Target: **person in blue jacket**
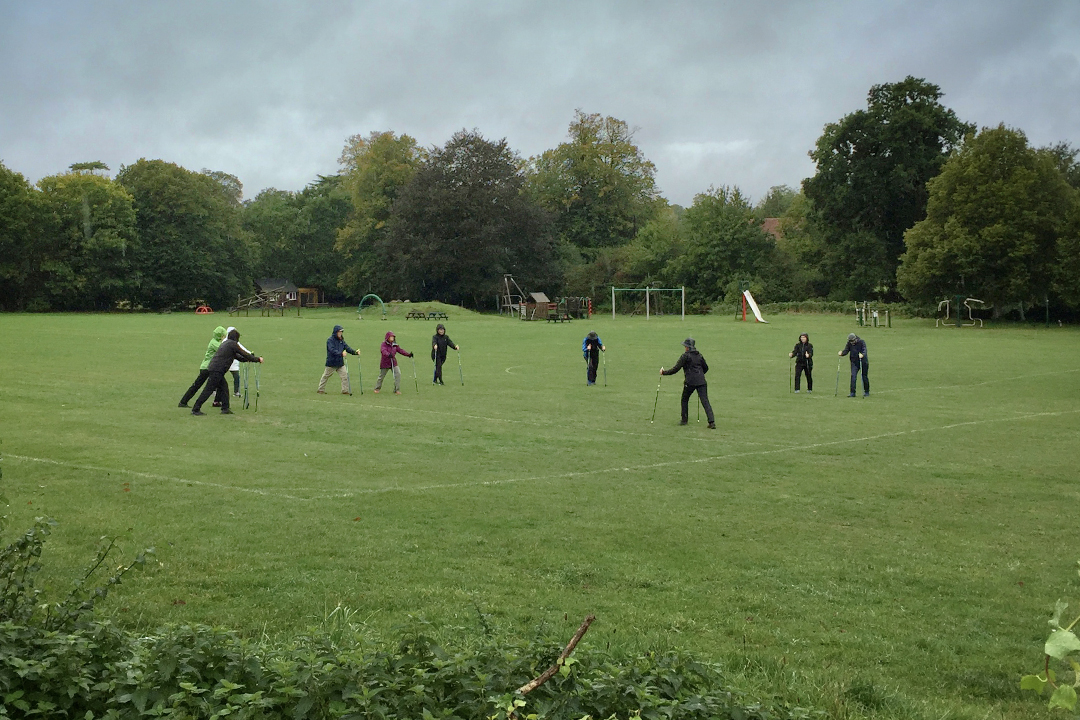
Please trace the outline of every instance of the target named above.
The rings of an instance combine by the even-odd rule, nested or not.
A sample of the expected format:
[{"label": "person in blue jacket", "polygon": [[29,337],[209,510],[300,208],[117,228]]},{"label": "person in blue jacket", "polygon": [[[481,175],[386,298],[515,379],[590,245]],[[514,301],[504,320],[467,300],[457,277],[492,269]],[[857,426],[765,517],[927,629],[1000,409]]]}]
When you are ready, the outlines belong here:
[{"label": "person in blue jacket", "polygon": [[837,354],[840,356],[849,355],[851,375],[850,380],[850,392],[848,397],[856,397],[856,385],[857,377],[861,368],[863,389],[864,389],[863,397],[868,397],[870,393],[870,385],[868,377],[868,356],[866,342],[852,332],[848,337],[848,342],[844,349]]},{"label": "person in blue jacket", "polygon": [[342,394],[349,394],[350,391],[347,372],[345,366],[345,354],[360,355],[359,351],[355,350],[346,344],[343,338],[343,326],[335,325],[331,336],[327,339],[326,346],[327,351],[325,369],[318,386],[318,394],[325,394],[325,386],[328,378],[336,371],[341,379]]},{"label": "person in blue jacket", "polygon": [[587,363],[587,385],[591,386],[596,384],[597,370],[599,365],[600,351],[607,351],[605,347],[595,331],[590,331],[583,340],[582,347],[583,356]]}]

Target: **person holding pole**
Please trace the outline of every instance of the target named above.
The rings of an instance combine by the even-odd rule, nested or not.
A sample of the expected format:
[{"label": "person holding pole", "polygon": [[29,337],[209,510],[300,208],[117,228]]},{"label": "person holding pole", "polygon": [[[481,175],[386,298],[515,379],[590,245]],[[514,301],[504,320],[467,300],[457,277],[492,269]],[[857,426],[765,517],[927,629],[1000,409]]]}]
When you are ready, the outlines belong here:
[{"label": "person holding pole", "polygon": [[807,388],[807,393],[812,393],[813,385],[812,375],[813,361],[813,346],[809,341],[808,333],[804,333],[799,336],[799,340],[788,357],[795,359],[794,393],[799,393],[801,376],[805,371]]},{"label": "person holding pole", "polygon": [[380,373],[374,390],[375,394],[380,392],[386,374],[392,370],[394,379],[394,393],[400,396],[400,369],[396,361],[396,355],[400,354],[410,358],[414,356],[396,344],[396,336],[391,332],[387,332],[380,348],[381,356]]},{"label": "person holding pole", "polygon": [[436,332],[432,339],[432,359],[435,363],[433,379],[433,384],[444,385],[442,369],[445,362],[449,346],[453,347],[456,351],[460,351],[460,347],[453,342],[446,333],[445,326],[441,323],[436,326]]},{"label": "person holding pole", "polygon": [[231,328],[226,339],[221,343],[207,367],[208,373],[208,378],[190,413],[195,416],[202,416],[206,414],[201,411],[202,406],[211,394],[221,389],[224,393],[221,414],[233,414],[229,407],[228,381],[224,377],[233,361],[263,363],[263,358],[255,356],[249,352],[239,343],[240,335],[236,328]]},{"label": "person holding pole", "polygon": [[596,385],[597,373],[601,351],[607,351],[605,347],[595,331],[590,331],[583,340],[582,347],[583,356],[587,363],[587,386]]},{"label": "person holding pole", "polygon": [[682,342],[684,351],[676,364],[668,370],[661,368],[660,375],[673,375],[681,369],[684,373],[684,386],[681,401],[681,420],[680,425],[688,425],[688,404],[691,395],[696,391],[700,402],[706,412],[709,429],[716,429],[714,413],[708,398],[705,375],[708,371],[708,364],[696,348],[696,344],[694,338],[688,338]]},{"label": "person holding pole", "polygon": [[849,355],[850,368],[851,372],[849,397],[856,397],[856,385],[857,377],[861,368],[863,389],[864,389],[863,397],[868,397],[870,393],[870,384],[868,378],[868,355],[866,343],[854,333],[850,333],[845,347],[837,356]]},{"label": "person holding pole", "polygon": [[[188,402],[195,396],[209,377],[208,366],[221,343],[226,338],[226,328],[222,326],[217,326],[205,352],[204,358],[201,364],[199,373],[196,379],[184,394],[177,407],[189,408]],[[219,393],[214,405],[220,407],[223,396]]]},{"label": "person holding pole", "polygon": [[348,375],[345,365],[347,353],[359,356],[360,352],[347,345],[343,338],[343,325],[334,325],[332,335],[326,340],[326,359],[324,372],[318,385],[317,394],[324,394],[327,381],[332,374],[336,372],[341,380],[342,394],[351,394]]}]

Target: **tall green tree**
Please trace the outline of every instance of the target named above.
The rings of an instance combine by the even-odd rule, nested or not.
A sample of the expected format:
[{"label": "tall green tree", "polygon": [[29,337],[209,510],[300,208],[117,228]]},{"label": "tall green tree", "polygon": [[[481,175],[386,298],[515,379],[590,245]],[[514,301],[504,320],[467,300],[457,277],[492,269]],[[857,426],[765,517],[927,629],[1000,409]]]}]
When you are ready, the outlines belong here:
[{"label": "tall green tree", "polygon": [[39,280],[38,273],[41,262],[41,251],[36,241],[40,214],[38,199],[33,188],[20,173],[13,171],[0,163],[0,310],[25,310],[33,286]]},{"label": "tall green tree", "polygon": [[504,141],[490,142],[475,132],[459,131],[441,148],[434,149],[393,203],[389,242],[380,248],[380,261],[388,271],[386,286],[392,295],[421,300],[437,299],[477,307],[491,304],[488,299],[497,294],[504,273],[513,273],[520,283],[529,287],[549,287],[559,280],[549,215],[523,193],[525,180],[520,159]]},{"label": "tall green tree", "polygon": [[959,120],[953,111],[940,104],[942,93],[937,85],[910,76],[899,82],[872,86],[868,96],[868,106],[826,126],[810,155],[818,168],[814,176],[803,181],[803,191],[812,203],[812,219],[818,226],[824,244],[821,270],[830,283],[829,295],[835,298],[894,297],[897,267],[904,250],[904,233],[925,216],[928,181],[939,173],[947,157],[975,127]]},{"label": "tall green tree", "polygon": [[772,186],[767,194],[755,205],[755,215],[760,221],[769,218],[780,218],[786,213],[793,203],[800,192],[786,185]]},{"label": "tall green tree", "polygon": [[762,273],[775,247],[774,238],[763,230],[747,197],[736,187],[722,186],[697,195],[692,206],[685,211],[685,252],[670,263],[671,279],[686,287],[689,295],[698,300],[708,300],[737,294],[739,282],[747,279],[760,286]]},{"label": "tall green tree", "polygon": [[1077,193],[1066,182],[1051,153],[1030,148],[1026,136],[1021,131],[1000,126],[983,130],[948,161],[939,176],[931,181],[927,217],[906,233],[907,248],[898,276],[901,291],[910,299],[929,302],[960,293],[993,303],[997,312],[1007,303],[1043,303],[1055,280],[1055,270],[1062,262],[1061,251],[1069,242],[1070,220],[1076,211]]},{"label": "tall green tree", "polygon": [[367,136],[355,135],[349,138],[340,157],[344,188],[351,200],[352,208],[346,223],[338,233],[336,248],[345,258],[345,266],[339,280],[340,289],[356,298],[372,291],[386,291],[386,267],[389,238],[389,223],[394,202],[402,188],[412,179],[424,155],[413,138],[404,134],[398,136],[391,132],[373,132]]},{"label": "tall green tree", "polygon": [[344,256],[334,248],[339,234],[351,212],[352,205],[340,176],[322,176],[299,193],[266,189],[244,207],[244,226],[251,234],[259,250],[259,259],[256,272],[257,277],[279,277],[289,279],[299,286],[321,287],[331,301],[345,299],[337,283],[344,266]]},{"label": "tall green tree", "polygon": [[252,290],[251,274],[254,255],[248,236],[242,227],[239,197],[230,179],[190,171],[166,161],[141,159],[132,165],[122,167],[116,178],[134,198],[140,242],[135,261],[137,278],[140,286],[139,302],[147,307],[162,308],[201,299],[215,306],[225,306]]},{"label": "tall green tree", "polygon": [[529,187],[531,195],[542,206],[555,214],[556,230],[561,240],[585,251],[586,259],[590,259],[589,249],[626,245],[636,235],[637,231],[651,220],[662,205],[655,183],[655,168],[633,141],[633,133],[626,122],[597,114],[586,114],[578,109],[569,127],[567,141],[529,161]]},{"label": "tall green tree", "polygon": [[45,178],[40,181],[41,221],[36,229],[41,245],[41,260],[34,296],[54,310],[88,309],[107,310],[115,307],[118,301],[132,299],[138,292],[137,280],[132,271],[138,250],[133,199],[124,188],[110,179],[97,174],[74,172]]}]

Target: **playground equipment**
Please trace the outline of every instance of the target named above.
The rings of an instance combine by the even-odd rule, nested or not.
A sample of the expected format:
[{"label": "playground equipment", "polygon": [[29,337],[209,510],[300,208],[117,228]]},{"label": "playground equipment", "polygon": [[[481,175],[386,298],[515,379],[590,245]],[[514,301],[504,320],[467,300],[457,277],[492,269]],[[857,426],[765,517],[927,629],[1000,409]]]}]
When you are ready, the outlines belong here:
[{"label": "playground equipment", "polygon": [[[984,307],[986,302],[973,298],[966,298],[962,295],[957,295],[950,299],[946,299],[938,303],[939,313],[944,305],[945,317],[935,319],[935,327],[953,325],[957,328],[964,327],[983,327],[983,319],[973,317],[973,303]],[[961,307],[967,308],[970,322],[963,323]],[[955,321],[950,323],[950,303],[955,309]]]},{"label": "playground equipment", "polygon": [[199,305],[195,310],[195,314],[211,314],[214,312],[213,309],[206,305]]},{"label": "playground equipment", "polygon": [[[644,311],[647,320],[654,315],[659,316],[672,313],[665,312],[665,297],[662,293],[678,293],[680,313],[680,319],[685,320],[685,285],[678,288],[665,288],[650,286],[639,288],[620,288],[612,286],[612,318],[616,317],[617,293],[644,293]],[[630,312],[631,315],[639,314],[639,310],[635,309]],[[671,294],[666,298],[671,300]]]},{"label": "playground equipment", "polygon": [[516,282],[511,274],[504,274],[504,293],[499,297],[497,297],[499,314],[505,312],[510,315],[516,315],[521,319],[527,319],[526,315],[527,311],[525,300],[526,294]]},{"label": "playground equipment", "polygon": [[252,309],[258,310],[261,315],[269,316],[275,312],[279,313],[283,316],[286,308],[296,306],[298,318],[300,314],[300,307],[296,303],[295,299],[287,299],[284,293],[277,291],[259,292],[258,294],[247,298],[238,298],[236,305],[228,308],[228,314],[232,316],[244,312],[247,317]]},{"label": "playground equipment", "polygon": [[891,328],[891,312],[887,309],[878,310],[880,309],[869,305],[867,301],[859,302],[856,301],[855,305],[856,315],[856,320],[859,327],[872,327]]},{"label": "playground equipment", "polygon": [[377,301],[381,309],[382,316],[381,319],[386,321],[387,317],[387,309],[380,297],[374,294],[366,294],[361,300],[358,306],[358,320],[363,320],[362,314],[364,305],[368,300],[372,300],[371,306],[374,306],[374,302]]}]

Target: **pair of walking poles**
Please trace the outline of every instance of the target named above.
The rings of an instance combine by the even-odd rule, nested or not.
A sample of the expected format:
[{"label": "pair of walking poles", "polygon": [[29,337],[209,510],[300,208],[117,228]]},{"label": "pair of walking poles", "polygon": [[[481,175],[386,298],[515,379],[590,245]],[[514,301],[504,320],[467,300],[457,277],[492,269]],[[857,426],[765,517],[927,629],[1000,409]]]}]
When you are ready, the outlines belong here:
[{"label": "pair of walking poles", "polygon": [[[651,418],[650,423],[654,423],[658,399],[660,389],[662,382],[663,375],[661,373],[654,400],[654,405]],[[701,417],[701,403],[700,396],[697,397],[697,422],[700,423]],[[664,368],[660,368],[662,373]]]},{"label": "pair of walking poles", "polygon": [[[243,368],[243,391],[242,405],[245,410],[250,409],[249,392],[249,367],[250,363],[244,363]],[[260,391],[260,374],[261,364],[256,364],[254,378],[255,398],[254,409],[257,413]]]},{"label": "pair of walking poles", "polygon": [[[460,348],[455,351],[457,352],[459,371],[459,379],[462,386],[464,385],[461,355]],[[437,366],[437,358],[433,356],[433,366]],[[433,371],[433,384],[434,382],[434,373]]]}]

